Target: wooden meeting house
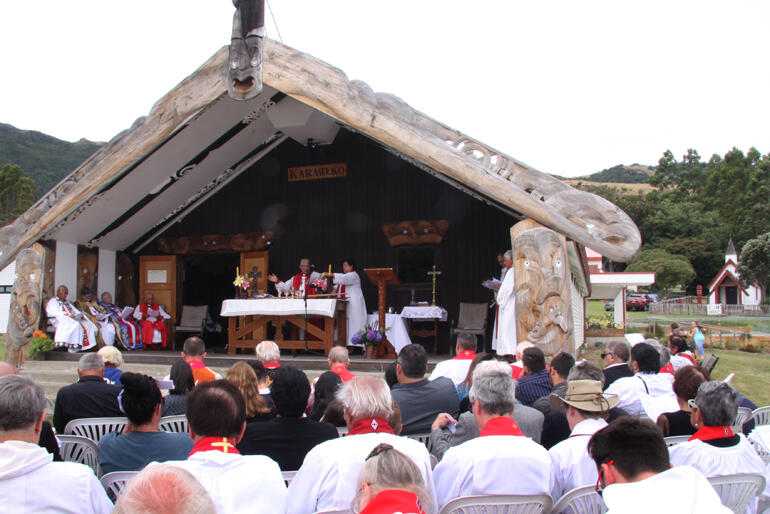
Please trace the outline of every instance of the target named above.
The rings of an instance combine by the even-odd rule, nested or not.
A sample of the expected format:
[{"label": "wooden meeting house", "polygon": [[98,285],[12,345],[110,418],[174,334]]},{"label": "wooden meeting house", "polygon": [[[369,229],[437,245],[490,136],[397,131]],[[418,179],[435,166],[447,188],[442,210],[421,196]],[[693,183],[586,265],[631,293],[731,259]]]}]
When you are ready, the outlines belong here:
[{"label": "wooden meeting house", "polygon": [[[439,350],[451,352],[450,329],[457,321],[460,302],[490,302],[491,294],[480,283],[501,273],[495,255],[512,247],[512,227],[522,220],[553,233],[565,256],[560,294],[565,303],[558,314],[562,340],[572,349],[582,343],[585,301],[590,285],[584,249],[586,245],[616,261],[628,261],[640,247],[639,232],[628,216],[608,201],[575,189],[426,116],[390,94],[374,93],[364,82],[348,80],[343,72],[315,58],[271,40],[264,52],[264,89],[254,100],[234,101],[225,93],[226,46],[155,104],[148,115],[114,138],[70,174],[13,223],[0,230],[0,268],[19,257],[9,329],[11,356],[14,338],[44,323],[44,305],[61,283],[69,287],[71,301],[85,284],[100,294],[109,290],[118,305],[136,305],[149,290],[171,315],[172,334],[185,306],[207,306],[210,314],[227,332],[232,322],[220,316],[223,300],[235,298],[234,276],[258,268],[258,293],[276,293],[265,277],[274,272],[284,281],[296,272],[299,258],[311,258],[316,271],[340,270],[343,257],[356,260],[369,313],[378,308],[378,291],[363,271],[369,268],[392,268],[400,283],[387,287],[387,306],[398,312],[413,301],[431,301],[431,277],[426,273],[435,265],[438,270],[436,303],[448,311],[448,322],[437,323]],[[520,314],[520,339],[553,313],[553,307]],[[531,257],[521,257],[514,267],[517,273],[545,258],[549,250],[533,248],[542,237],[530,240]],[[521,306],[551,301],[556,293],[533,290],[519,298]],[[247,341],[274,335],[274,328],[264,324],[256,333],[238,336]],[[227,334],[208,343],[225,346]]]}]

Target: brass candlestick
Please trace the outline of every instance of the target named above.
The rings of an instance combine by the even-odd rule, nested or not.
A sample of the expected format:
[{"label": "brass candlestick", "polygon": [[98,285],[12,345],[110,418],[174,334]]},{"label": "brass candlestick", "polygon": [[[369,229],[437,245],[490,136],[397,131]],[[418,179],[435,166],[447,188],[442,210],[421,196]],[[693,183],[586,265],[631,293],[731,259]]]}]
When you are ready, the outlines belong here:
[{"label": "brass candlestick", "polygon": [[436,306],[436,276],[442,273],[436,269],[436,265],[434,263],[432,271],[427,272],[427,275],[432,276],[432,306]]}]

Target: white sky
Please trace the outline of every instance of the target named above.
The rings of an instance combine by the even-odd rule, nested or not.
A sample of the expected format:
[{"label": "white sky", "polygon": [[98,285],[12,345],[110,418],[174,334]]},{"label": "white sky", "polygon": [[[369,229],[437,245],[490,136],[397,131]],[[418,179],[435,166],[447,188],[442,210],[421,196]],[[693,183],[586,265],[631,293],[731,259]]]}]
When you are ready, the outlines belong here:
[{"label": "white sky", "polygon": [[[284,43],[317,57],[370,84],[374,90],[394,93],[417,109],[540,170],[565,176],[588,174],[621,163],[655,164],[666,148],[680,156],[693,147],[705,158],[735,147],[770,152],[770,69],[768,65],[770,6],[768,1],[611,0],[607,1],[421,0],[376,2],[369,0],[269,0]],[[75,0],[8,0],[0,2],[0,121],[72,141],[82,138],[105,142],[150,111],[151,105],[229,41],[233,6],[230,0]],[[269,10],[266,15],[268,36],[278,38]]]}]

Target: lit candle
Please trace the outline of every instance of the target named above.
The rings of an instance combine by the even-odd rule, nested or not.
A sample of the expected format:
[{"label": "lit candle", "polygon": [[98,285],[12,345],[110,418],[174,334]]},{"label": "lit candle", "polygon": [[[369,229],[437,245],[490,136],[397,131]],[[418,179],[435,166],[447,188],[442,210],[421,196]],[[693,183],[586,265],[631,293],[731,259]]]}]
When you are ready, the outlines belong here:
[{"label": "lit candle", "polygon": [[331,274],[332,272],[332,266],[333,265],[329,264],[328,269],[328,273]]},{"label": "lit candle", "polygon": [[236,276],[239,276],[239,266],[237,266],[236,271]]}]

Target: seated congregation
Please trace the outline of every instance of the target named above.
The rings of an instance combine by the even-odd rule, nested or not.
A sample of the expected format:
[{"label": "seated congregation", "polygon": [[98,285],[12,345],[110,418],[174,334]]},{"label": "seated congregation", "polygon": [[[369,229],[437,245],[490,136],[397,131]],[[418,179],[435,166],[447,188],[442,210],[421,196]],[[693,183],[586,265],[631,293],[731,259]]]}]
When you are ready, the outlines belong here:
[{"label": "seated congregation", "polygon": [[[164,395],[163,382],[128,370],[107,382],[107,360],[115,370],[123,363],[117,350],[83,355],[78,364],[79,381],[58,391],[52,424],[60,435],[74,419],[102,417],[126,417],[125,428],[102,436],[98,443],[99,472],[137,471],[113,504],[89,466],[59,461],[43,440],[54,435],[44,424],[46,402],[41,385],[0,366],[0,406],[0,501],[5,511],[271,513],[359,512],[364,513],[436,513],[457,498],[478,495],[547,495],[555,502],[571,491],[585,486],[612,512],[729,512],[706,477],[744,473],[767,475],[766,466],[744,434],[732,428],[742,396],[728,383],[710,380],[694,361],[681,365],[674,375],[660,371],[668,365],[665,349],[653,339],[630,348],[610,343],[603,354],[604,368],[564,353],[554,355],[547,367],[542,350],[529,344],[520,344],[518,366],[477,350],[474,336],[458,335],[455,358],[438,364],[429,376],[426,349],[415,344],[404,347],[384,378],[350,371],[347,349],[335,346],[328,358],[329,369],[312,382],[304,372],[283,362],[276,344],[266,340],[257,347],[255,359],[235,363],[222,377],[205,365],[205,343],[198,337],[189,338],[169,373],[174,387]],[[188,433],[163,432],[160,427],[163,416],[185,414]],[[663,435],[687,434],[689,441],[668,447]],[[770,441],[769,427],[756,427],[754,441]],[[763,490],[748,506],[753,509],[770,495]]]}]

